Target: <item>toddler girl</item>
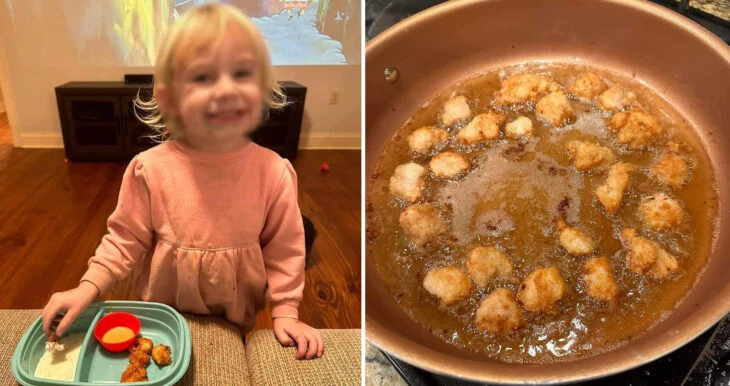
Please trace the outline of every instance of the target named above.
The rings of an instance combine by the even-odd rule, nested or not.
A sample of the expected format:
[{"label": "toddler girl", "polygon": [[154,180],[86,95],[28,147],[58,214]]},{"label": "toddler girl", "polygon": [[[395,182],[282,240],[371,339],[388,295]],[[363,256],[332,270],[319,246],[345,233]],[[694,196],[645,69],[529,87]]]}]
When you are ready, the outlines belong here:
[{"label": "toddler girl", "polygon": [[125,171],[116,209],[108,220],[108,229],[77,288],[54,294],[42,312],[44,331],[49,334],[52,320],[60,311],[66,314],[55,331],[59,337],[92,301],[134,270],[140,270],[134,287],[142,300],[169,304],[181,311],[204,314],[221,314],[241,326],[244,333],[252,328],[257,312],[264,307],[266,298],[270,301],[275,335],[282,345],[298,345],[297,359],[319,357],[324,353],[321,332],[298,320],[298,307],[303,294],[305,246],[302,220],[297,201],[296,175],[290,163],[271,151],[252,143],[249,136],[271,108],[282,107],[284,98],[275,80],[265,41],[249,18],[232,6],[213,4],[187,11],[170,29],[160,49],[155,68],[154,100],[141,106],[156,113],[143,119],[167,141],[136,156]]}]

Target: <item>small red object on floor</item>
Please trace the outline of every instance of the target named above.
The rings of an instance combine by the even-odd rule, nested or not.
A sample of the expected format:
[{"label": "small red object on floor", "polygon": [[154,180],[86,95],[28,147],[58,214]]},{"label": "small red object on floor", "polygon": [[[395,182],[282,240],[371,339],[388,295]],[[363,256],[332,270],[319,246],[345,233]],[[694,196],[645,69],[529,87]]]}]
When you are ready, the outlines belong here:
[{"label": "small red object on floor", "polygon": [[320,167],[320,171],[323,172],[328,172],[329,170],[329,165],[325,162],[324,161]]}]

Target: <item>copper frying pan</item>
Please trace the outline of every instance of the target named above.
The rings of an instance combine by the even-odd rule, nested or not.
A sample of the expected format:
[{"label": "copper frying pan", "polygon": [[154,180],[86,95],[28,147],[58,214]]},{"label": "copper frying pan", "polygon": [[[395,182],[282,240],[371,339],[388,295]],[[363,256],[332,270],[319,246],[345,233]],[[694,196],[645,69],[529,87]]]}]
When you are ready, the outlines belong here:
[{"label": "copper frying pan", "polygon": [[[696,129],[711,159],[720,195],[720,226],[708,267],[693,289],[668,318],[643,335],[616,350],[600,355],[571,362],[546,365],[510,365],[474,355],[443,343],[413,321],[393,302],[370,259],[366,264],[366,335],[371,342],[399,358],[429,371],[471,380],[498,383],[552,383],[585,380],[624,371],[651,361],[680,347],[710,327],[730,310],[730,211],[730,71],[730,50],[726,44],[690,20],[654,4],[636,0],[463,0],[448,2],[422,12],[396,25],[373,39],[366,47],[366,176],[371,175],[383,146],[410,114],[439,91],[478,72],[535,60],[570,62],[578,61],[637,78],[662,95],[682,113]],[[383,75],[386,68],[397,68],[398,78],[390,84]]]}]

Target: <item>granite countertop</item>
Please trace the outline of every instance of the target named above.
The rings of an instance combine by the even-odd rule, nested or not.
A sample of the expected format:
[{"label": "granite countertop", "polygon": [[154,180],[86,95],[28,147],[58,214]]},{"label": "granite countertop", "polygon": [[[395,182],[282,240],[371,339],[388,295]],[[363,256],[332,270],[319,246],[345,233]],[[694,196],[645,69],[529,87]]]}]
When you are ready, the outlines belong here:
[{"label": "granite countertop", "polygon": [[365,375],[365,385],[368,386],[384,385],[401,386],[406,386],[408,385],[403,379],[392,364],[379,349],[366,340]]}]

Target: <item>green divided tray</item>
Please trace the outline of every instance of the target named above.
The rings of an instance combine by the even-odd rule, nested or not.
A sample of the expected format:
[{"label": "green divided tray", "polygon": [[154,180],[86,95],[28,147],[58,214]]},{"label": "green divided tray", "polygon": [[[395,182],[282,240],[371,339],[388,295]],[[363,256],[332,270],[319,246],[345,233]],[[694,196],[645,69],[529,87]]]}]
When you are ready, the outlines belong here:
[{"label": "green divided tray", "polygon": [[36,366],[45,352],[46,336],[42,329],[42,321],[40,317],[29,327],[18,344],[12,358],[12,372],[18,382],[24,385],[44,386],[57,385],[82,385],[86,386],[101,385],[121,385],[120,381],[121,375],[129,363],[128,356],[130,352],[113,353],[104,349],[94,336],[93,330],[98,320],[107,314],[113,312],[128,312],[139,318],[141,325],[140,335],[151,339],[155,345],[163,344],[171,347],[172,365],[159,367],[151,360],[147,370],[148,381],[135,383],[156,386],[173,385],[183,377],[190,363],[191,353],[191,342],[190,331],[186,321],[179,313],[169,306],[159,303],[128,301],[106,301],[108,302],[93,303],[75,320],[64,335],[79,332],[85,334],[78,362],[74,381],[60,381],[34,377]]}]

